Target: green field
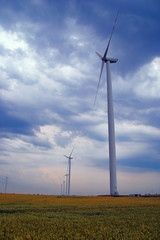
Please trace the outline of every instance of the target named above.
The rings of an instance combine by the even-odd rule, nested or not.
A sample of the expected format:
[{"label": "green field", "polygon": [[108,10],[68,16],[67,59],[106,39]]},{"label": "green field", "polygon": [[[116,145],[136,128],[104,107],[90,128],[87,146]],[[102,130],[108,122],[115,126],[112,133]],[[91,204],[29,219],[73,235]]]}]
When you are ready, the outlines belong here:
[{"label": "green field", "polygon": [[101,196],[97,197],[63,197],[57,196],[35,195],[2,194],[0,195],[0,240],[5,240],[9,239],[13,240],[28,239],[79,239],[93,239],[97,240],[102,239],[133,239],[151,239],[156,240],[160,239],[160,197],[105,197]]}]

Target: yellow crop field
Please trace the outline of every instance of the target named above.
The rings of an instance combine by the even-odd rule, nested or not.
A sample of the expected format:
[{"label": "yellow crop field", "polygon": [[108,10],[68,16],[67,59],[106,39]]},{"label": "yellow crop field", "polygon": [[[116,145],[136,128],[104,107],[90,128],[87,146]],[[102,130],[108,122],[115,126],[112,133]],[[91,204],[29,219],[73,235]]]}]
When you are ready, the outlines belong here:
[{"label": "yellow crop field", "polygon": [[156,240],[160,239],[160,197],[111,197],[107,196],[89,197],[78,197],[74,196],[68,197],[59,196],[37,195],[4,194],[0,194],[0,240],[10,239],[14,240],[33,239],[37,240],[44,239],[93,239],[97,240],[106,239],[140,239],[151,239]]}]

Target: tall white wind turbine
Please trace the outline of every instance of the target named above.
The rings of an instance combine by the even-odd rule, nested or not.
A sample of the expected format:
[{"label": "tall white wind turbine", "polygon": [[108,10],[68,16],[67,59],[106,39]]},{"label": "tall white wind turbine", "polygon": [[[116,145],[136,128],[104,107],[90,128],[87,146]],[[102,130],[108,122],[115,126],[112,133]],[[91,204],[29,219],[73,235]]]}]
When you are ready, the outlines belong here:
[{"label": "tall white wind turbine", "polygon": [[115,63],[119,60],[118,59],[109,57],[107,55],[111,40],[115,25],[117,20],[118,14],[118,12],[112,29],[112,30],[108,43],[107,47],[103,56],[96,52],[96,53],[100,58],[102,62],[101,67],[99,79],[96,94],[94,104],[95,104],[97,96],[101,78],[104,65],[106,62],[107,86],[107,95],[108,115],[108,128],[109,148],[109,160],[110,178],[110,195],[116,195],[118,194],[117,187],[116,165],[116,158],[115,141],[115,137],[114,118],[113,104],[112,91],[112,86],[110,68],[110,63]]},{"label": "tall white wind turbine", "polygon": [[74,148],[73,149],[70,154],[69,156],[64,155],[67,159],[68,157],[68,195],[70,195],[70,189],[71,175],[71,160],[74,158],[72,157],[71,156],[73,152]]}]

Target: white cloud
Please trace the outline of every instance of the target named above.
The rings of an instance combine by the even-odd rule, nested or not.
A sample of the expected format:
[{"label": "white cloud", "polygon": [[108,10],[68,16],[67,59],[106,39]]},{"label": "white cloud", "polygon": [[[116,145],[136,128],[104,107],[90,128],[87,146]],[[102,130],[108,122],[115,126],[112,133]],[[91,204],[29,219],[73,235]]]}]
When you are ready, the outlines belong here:
[{"label": "white cloud", "polygon": [[66,65],[62,64],[64,65],[57,64],[53,70],[53,74],[52,76],[57,79],[61,79],[59,80],[68,83],[70,82],[75,84],[78,85],[79,85],[80,82],[79,82],[83,77],[84,79],[84,76],[81,71],[77,68],[73,67],[75,66]]},{"label": "white cloud", "polygon": [[[117,161],[122,160],[128,158],[134,158],[138,156],[142,156],[144,153],[149,155],[153,151],[149,143],[137,141],[136,142],[132,141],[124,141],[122,142],[117,142],[116,144],[117,160]],[[128,164],[129,166],[129,161]]]},{"label": "white cloud", "polygon": [[140,68],[136,73],[131,75],[127,75],[124,79],[120,76],[113,75],[116,80],[116,81],[113,82],[114,90],[115,94],[120,94],[124,93],[128,95],[132,95],[133,93],[139,97],[149,99],[154,98],[152,99],[160,98],[160,93],[159,95],[160,89],[160,80],[159,82],[160,76],[160,58],[156,57],[151,62],[140,67]]},{"label": "white cloud", "polygon": [[[4,81],[1,81],[1,85],[3,88],[1,95],[3,99],[22,106],[24,105],[32,106],[30,105],[36,106],[39,102],[44,106],[42,103],[42,98],[44,103],[49,102],[59,101],[60,102],[65,101],[68,96],[67,90],[69,90],[69,84],[75,87],[80,87],[84,81],[90,77],[85,74],[93,71],[89,71],[90,66],[89,61],[86,65],[86,60],[80,61],[78,56],[75,54],[75,50],[72,49],[72,53],[67,56],[60,57],[59,49],[50,48],[48,47],[41,52],[36,50],[33,45],[29,44],[27,41],[26,36],[20,32],[8,32],[1,28],[2,36],[5,35],[0,43],[7,49],[12,51],[8,55],[7,51],[3,56],[0,56],[0,60],[1,74]],[[70,28],[71,35],[75,30],[78,34],[76,23],[74,23],[74,29],[71,28],[72,24],[67,27]],[[72,105],[76,103],[78,96],[75,98],[72,99]],[[87,39],[89,32],[87,36],[81,34],[81,38],[83,35],[83,39]],[[9,36],[8,43],[5,43],[5,39]],[[17,29],[21,29],[20,25],[18,25]],[[66,59],[66,63],[64,65],[64,58]],[[88,28],[84,27],[86,32]],[[34,30],[33,32],[33,39],[34,37]],[[21,52],[18,52],[20,48]]]},{"label": "white cloud", "polygon": [[130,139],[134,139],[136,140],[141,139],[141,140],[146,138],[146,137],[160,138],[160,130],[158,128],[151,126],[145,125],[136,121],[130,121],[124,120],[122,121],[116,121],[116,135],[119,136],[129,137]]},{"label": "white cloud", "polygon": [[140,68],[140,70],[135,74],[134,79],[136,80],[137,84],[137,85],[135,88],[135,90],[136,94],[142,97],[147,98],[160,98],[160,76],[160,58],[156,57],[158,58],[153,59],[153,60],[151,63],[147,64]]},{"label": "white cloud", "polygon": [[[116,136],[117,140],[116,144],[117,152],[117,159],[129,158],[131,157],[132,158],[138,156],[146,155],[151,156],[157,156],[158,158],[158,153],[154,148],[154,144],[153,139],[155,140],[159,140],[160,138],[160,131],[158,128],[140,123],[136,121],[129,121],[125,120],[123,121],[116,121]],[[121,138],[126,140],[124,140],[120,141]]]},{"label": "white cloud", "polygon": [[28,44],[25,42],[23,33],[21,32],[5,31],[0,25],[0,34],[1,36],[0,41],[0,45],[1,45],[7,50],[15,51],[16,50],[21,50],[25,52],[28,51]]}]

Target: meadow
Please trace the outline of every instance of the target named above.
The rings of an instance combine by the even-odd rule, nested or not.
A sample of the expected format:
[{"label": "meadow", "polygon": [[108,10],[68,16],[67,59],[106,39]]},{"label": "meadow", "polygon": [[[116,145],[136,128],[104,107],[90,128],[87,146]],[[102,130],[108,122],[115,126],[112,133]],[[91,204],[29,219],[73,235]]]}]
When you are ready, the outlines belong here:
[{"label": "meadow", "polygon": [[151,239],[156,240],[160,239],[160,197],[112,197],[108,196],[86,197],[69,197],[59,196],[37,195],[4,194],[3,194],[0,194],[0,240],[27,240],[32,239],[36,240],[45,239],[45,240],[52,239],[65,239],[74,240],[89,239],[102,240],[113,239],[117,240],[122,239],[137,239],[141,240],[146,239]]}]

